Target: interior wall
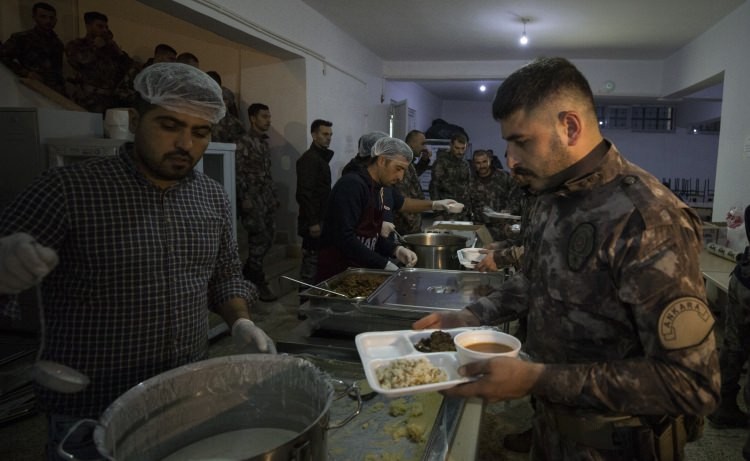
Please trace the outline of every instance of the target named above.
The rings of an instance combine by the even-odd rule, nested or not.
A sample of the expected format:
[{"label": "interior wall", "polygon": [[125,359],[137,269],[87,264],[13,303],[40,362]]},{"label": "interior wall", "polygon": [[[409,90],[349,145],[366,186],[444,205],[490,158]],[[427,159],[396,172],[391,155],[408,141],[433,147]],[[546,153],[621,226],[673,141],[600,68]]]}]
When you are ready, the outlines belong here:
[{"label": "interior wall", "polygon": [[744,151],[744,143],[750,143],[750,95],[747,88],[750,65],[745,47],[740,44],[750,43],[750,2],[745,2],[733,12],[677,53],[665,60],[663,85],[667,94],[677,92],[724,72],[724,89],[721,110],[721,132],[719,138],[716,172],[716,189],[713,212],[714,217],[723,217],[730,208],[738,204],[747,205],[750,201],[750,182],[747,178],[750,167],[750,153]]},{"label": "interior wall", "polygon": [[[433,120],[442,117],[442,113],[441,108],[442,104],[441,100],[420,86],[413,82],[393,81],[387,81],[385,85],[384,98],[384,102],[389,105],[391,100],[398,101],[406,99],[409,108],[414,109],[416,113],[416,129],[424,132],[430,127]],[[388,132],[387,127],[384,131]]]}]

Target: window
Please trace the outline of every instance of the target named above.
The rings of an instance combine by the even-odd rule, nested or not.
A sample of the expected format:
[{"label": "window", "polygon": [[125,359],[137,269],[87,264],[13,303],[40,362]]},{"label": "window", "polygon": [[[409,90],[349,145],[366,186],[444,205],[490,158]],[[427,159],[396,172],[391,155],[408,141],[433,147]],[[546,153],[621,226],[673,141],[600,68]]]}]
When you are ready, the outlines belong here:
[{"label": "window", "polygon": [[617,129],[630,129],[629,119],[630,111],[630,106],[597,106],[596,110],[600,128]]},{"label": "window", "polygon": [[673,122],[673,108],[668,106],[633,106],[631,112],[631,126],[634,131],[673,131],[674,127]]}]

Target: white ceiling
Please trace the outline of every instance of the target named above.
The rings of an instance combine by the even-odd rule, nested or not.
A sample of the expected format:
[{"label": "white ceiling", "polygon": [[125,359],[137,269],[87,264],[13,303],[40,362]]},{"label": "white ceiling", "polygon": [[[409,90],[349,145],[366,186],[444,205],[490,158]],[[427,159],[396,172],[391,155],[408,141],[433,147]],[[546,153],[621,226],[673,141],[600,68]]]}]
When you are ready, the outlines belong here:
[{"label": "white ceiling", "polygon": [[[528,60],[538,56],[563,56],[570,59],[664,59],[707,30],[719,20],[741,5],[745,0],[426,0],[302,0],[385,61],[473,61]],[[489,88],[483,97],[476,89],[481,82],[473,80],[423,81],[418,82],[435,95],[444,99],[490,100],[499,82],[484,82]],[[524,48],[517,42],[523,30],[522,18],[529,19],[525,29],[530,43]],[[455,78],[461,78],[459,69]]]}]

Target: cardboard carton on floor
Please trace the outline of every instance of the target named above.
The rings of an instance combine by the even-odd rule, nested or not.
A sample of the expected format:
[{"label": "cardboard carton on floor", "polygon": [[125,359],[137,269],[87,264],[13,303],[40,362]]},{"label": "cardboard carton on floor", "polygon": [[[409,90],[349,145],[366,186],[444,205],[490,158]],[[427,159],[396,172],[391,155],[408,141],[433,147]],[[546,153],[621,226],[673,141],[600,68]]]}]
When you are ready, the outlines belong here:
[{"label": "cardboard carton on floor", "polygon": [[469,243],[473,240],[475,236],[480,240],[474,246],[480,248],[492,242],[493,238],[485,225],[481,224],[477,225],[470,222],[462,221],[436,221],[430,226],[425,228],[425,232],[446,232],[467,237],[466,238]]}]

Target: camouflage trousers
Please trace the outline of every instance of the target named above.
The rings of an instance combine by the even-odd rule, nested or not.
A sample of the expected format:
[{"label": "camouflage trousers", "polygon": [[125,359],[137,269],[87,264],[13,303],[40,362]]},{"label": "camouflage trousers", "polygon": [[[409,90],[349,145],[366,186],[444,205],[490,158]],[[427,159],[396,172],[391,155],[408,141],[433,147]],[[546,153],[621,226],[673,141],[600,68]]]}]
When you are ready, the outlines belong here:
[{"label": "camouflage trousers", "polygon": [[247,233],[248,243],[248,257],[243,268],[243,276],[257,286],[262,285],[266,283],[263,267],[263,261],[264,257],[272,245],[275,232],[275,225],[273,213],[269,211],[264,213],[241,215],[241,222],[243,227]]},{"label": "camouflage trousers", "polygon": [[[740,388],[739,382],[744,364],[750,356],[750,290],[737,280],[735,276],[731,276],[728,288],[728,302],[724,310],[724,333],[722,345],[720,352],[721,376],[721,396],[736,396]],[[745,398],[750,400],[750,386],[745,385]]]}]

